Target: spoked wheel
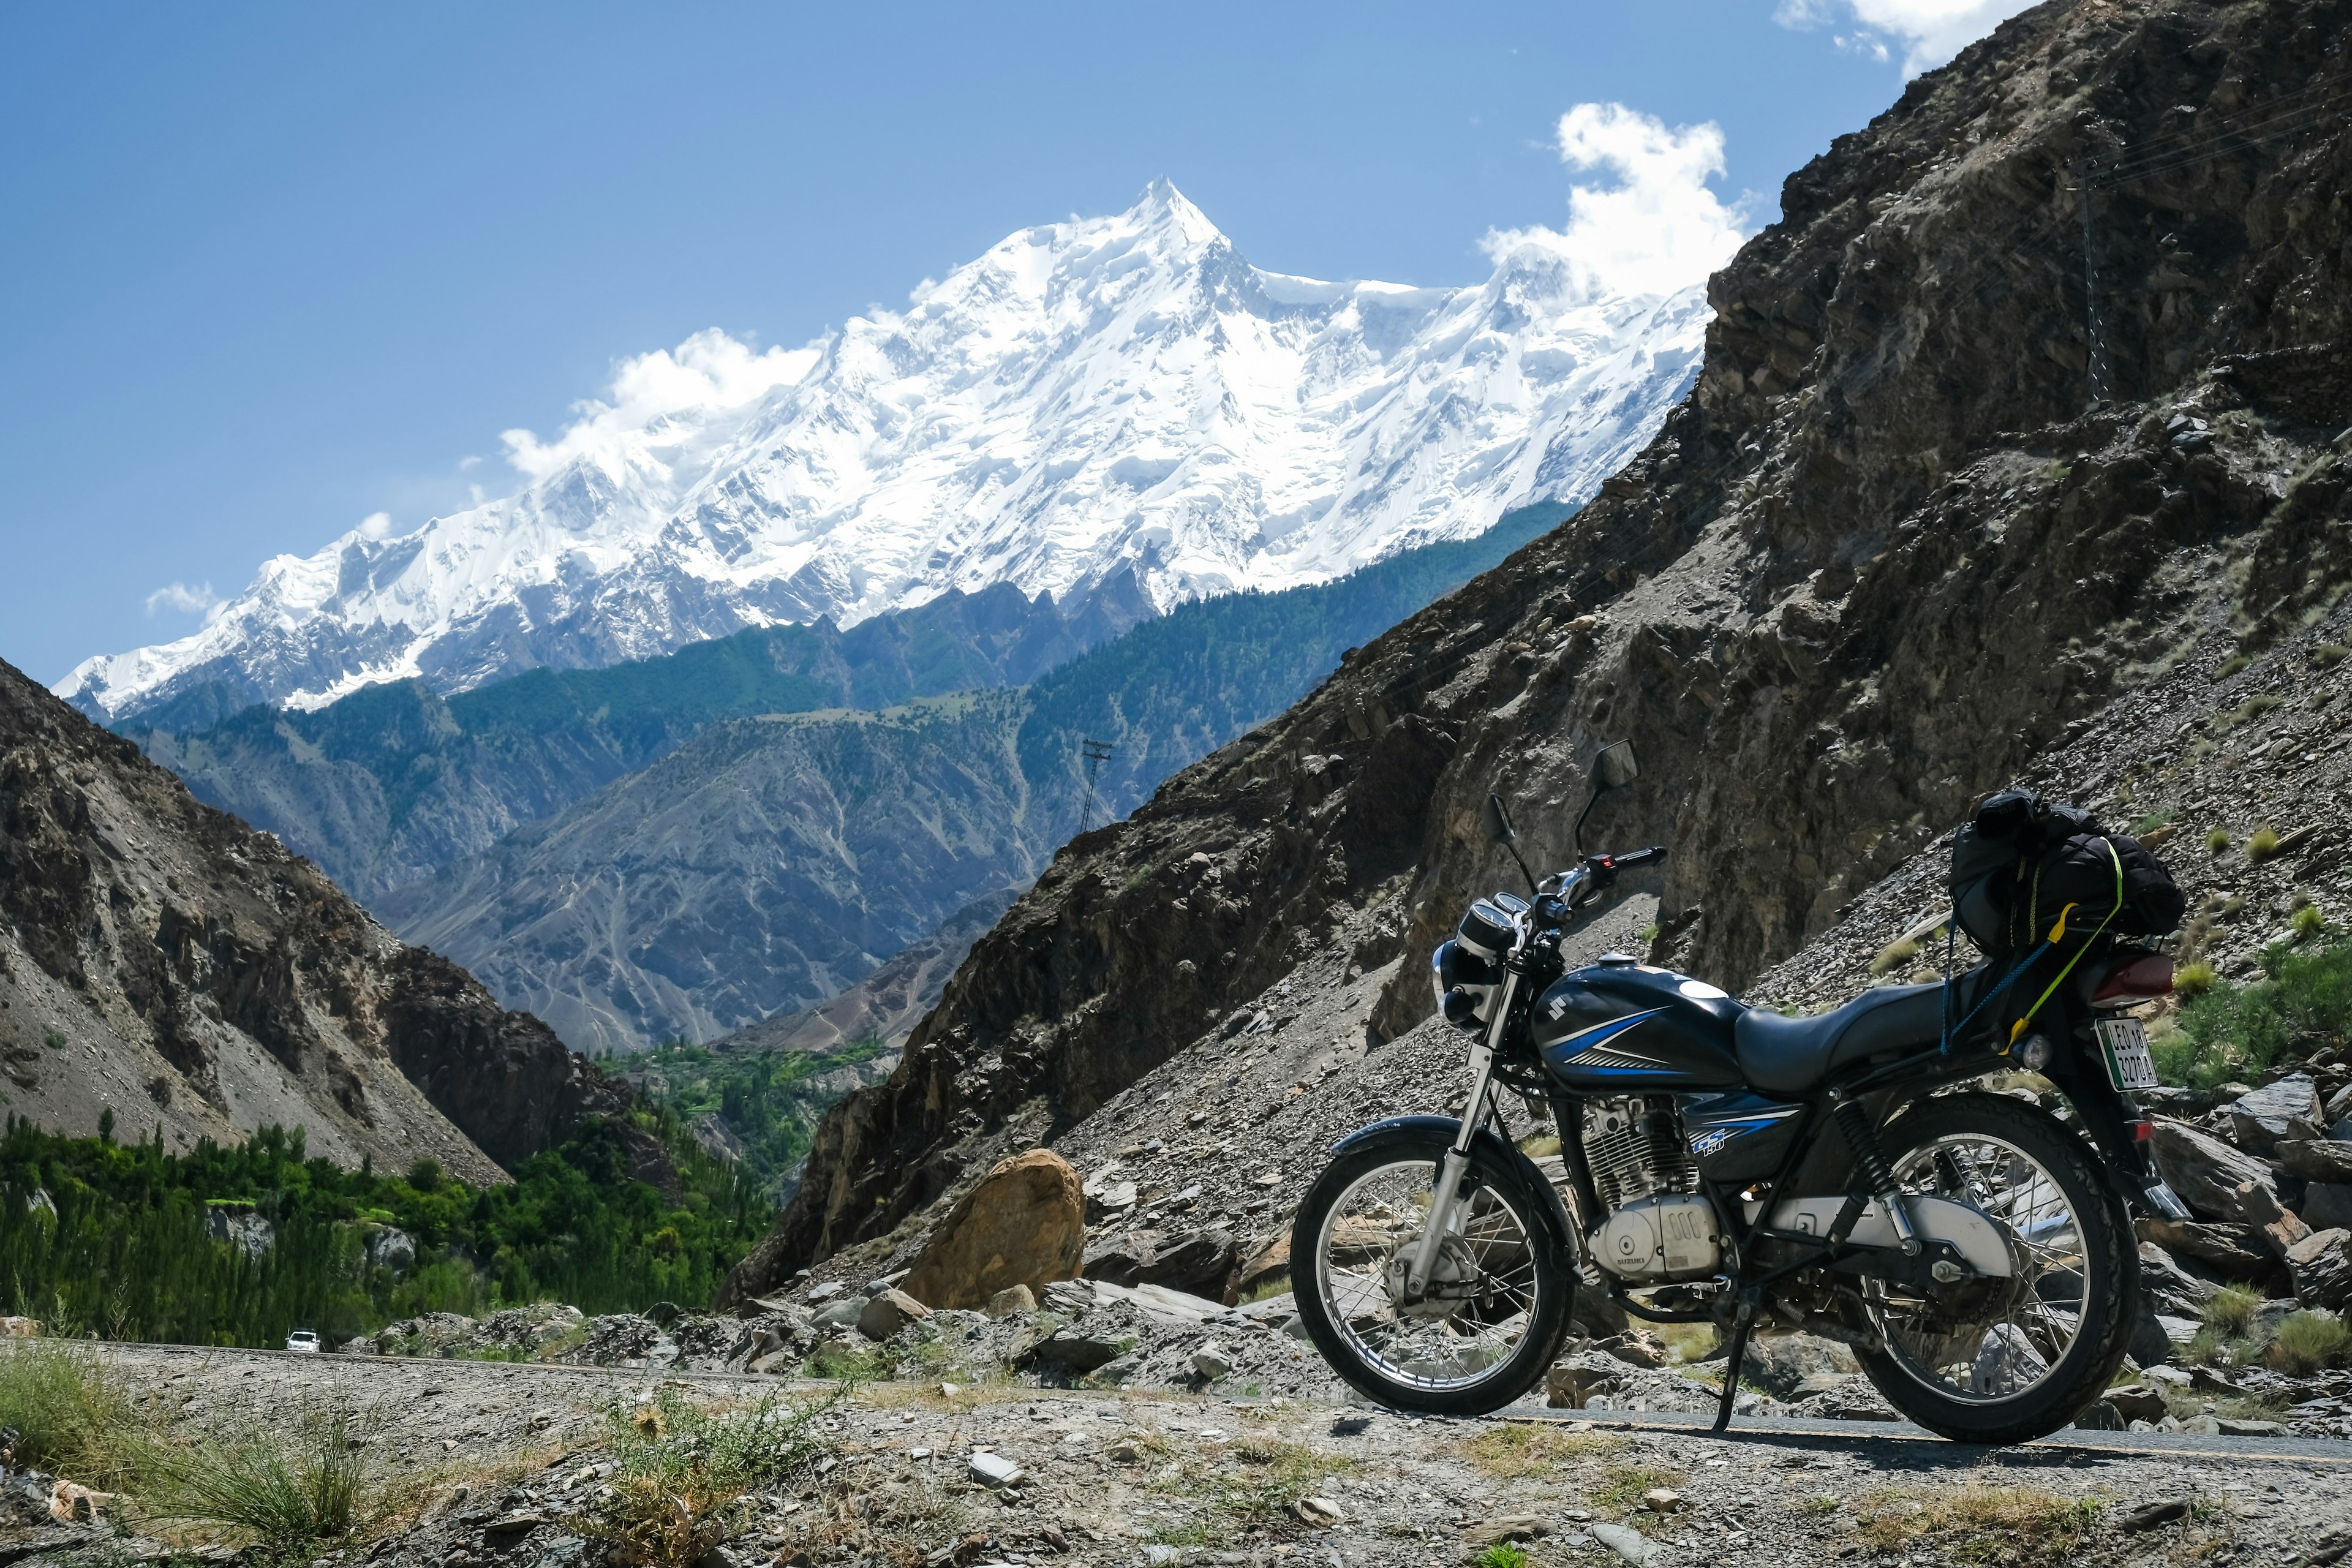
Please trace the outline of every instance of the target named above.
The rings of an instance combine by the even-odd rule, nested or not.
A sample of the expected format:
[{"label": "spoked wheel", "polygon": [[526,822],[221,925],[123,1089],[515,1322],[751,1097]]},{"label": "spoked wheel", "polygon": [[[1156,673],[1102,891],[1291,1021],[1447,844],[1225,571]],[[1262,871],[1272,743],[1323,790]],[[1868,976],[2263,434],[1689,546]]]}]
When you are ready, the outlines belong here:
[{"label": "spoked wheel", "polygon": [[1993,1220],[2008,1242],[2013,1272],[2009,1279],[1974,1279],[1928,1291],[1874,1279],[1865,1284],[1865,1310],[1886,1348],[1858,1352],[1864,1370],[1885,1396],[1919,1424],[1956,1440],[1992,1443],[2028,1441],[2063,1426],[2106,1387],[2127,1348],[2138,1310],[2137,1258],[2124,1209],[2081,1141],[2045,1112],[2013,1099],[1971,1093],[1929,1100],[1886,1129],[1887,1151],[1902,1190],[1968,1204]]},{"label": "spoked wheel", "polygon": [[1473,1151],[1453,1229],[1443,1239],[1425,1289],[1411,1292],[1406,1279],[1447,1149],[1446,1137],[1428,1129],[1403,1129],[1346,1154],[1323,1172],[1293,1223],[1291,1277],[1298,1310],[1311,1338],[1339,1376],[1364,1394],[1389,1405],[1442,1415],[1480,1414],[1509,1403],[1540,1378],[1565,1334],[1573,1280],[1549,1218],[1549,1197],[1514,1163],[1484,1147]]}]

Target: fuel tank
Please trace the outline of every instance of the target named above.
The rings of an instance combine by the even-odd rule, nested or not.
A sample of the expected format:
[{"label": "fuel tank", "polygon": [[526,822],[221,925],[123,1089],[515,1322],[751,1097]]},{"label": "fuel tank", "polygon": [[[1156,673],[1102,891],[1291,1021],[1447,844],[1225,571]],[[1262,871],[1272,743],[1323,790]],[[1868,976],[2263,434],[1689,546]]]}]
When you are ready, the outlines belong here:
[{"label": "fuel tank", "polygon": [[1731,1088],[1741,1082],[1733,1045],[1733,1024],[1741,1007],[1723,991],[1690,977],[1612,955],[1563,975],[1538,997],[1531,1020],[1533,1040],[1554,1078],[1577,1092],[1612,1094],[1633,1091]]}]

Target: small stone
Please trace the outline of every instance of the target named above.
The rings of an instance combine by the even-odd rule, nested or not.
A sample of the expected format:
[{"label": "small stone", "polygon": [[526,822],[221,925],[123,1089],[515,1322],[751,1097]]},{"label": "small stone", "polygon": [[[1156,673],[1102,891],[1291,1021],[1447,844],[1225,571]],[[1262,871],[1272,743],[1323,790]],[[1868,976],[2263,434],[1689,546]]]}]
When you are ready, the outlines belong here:
[{"label": "small stone", "polygon": [[1592,1535],[1636,1568],[1649,1568],[1650,1564],[1662,1561],[1666,1554],[1665,1550],[1630,1527],[1595,1521],[1587,1527]]},{"label": "small stone", "polygon": [[2126,1418],[2114,1401],[2101,1398],[2092,1402],[2076,1414],[2073,1426],[2079,1430],[2105,1431],[2122,1431],[2126,1429]]},{"label": "small stone", "polygon": [[840,1280],[829,1280],[812,1287],[807,1295],[807,1301],[812,1305],[821,1304],[841,1295],[847,1287]]},{"label": "small stone", "polygon": [[2284,1423],[2269,1420],[2215,1417],[2220,1435],[2238,1436],[2284,1436],[2288,1435],[2289,1429]]},{"label": "small stone", "polygon": [[1129,1464],[1139,1462],[1142,1457],[1140,1447],[1132,1440],[1122,1440],[1112,1445],[1108,1450],[1108,1458],[1116,1462]]},{"label": "small stone", "polygon": [[1191,1357],[1193,1373],[1204,1381],[1213,1383],[1229,1375],[1233,1370],[1233,1363],[1214,1343],[1203,1347]]},{"label": "small stone", "polygon": [[1333,1500],[1318,1496],[1307,1496],[1300,1499],[1294,1507],[1294,1514],[1304,1522],[1318,1528],[1329,1529],[1345,1521],[1346,1515],[1340,1505]]},{"label": "small stone", "polygon": [[1025,1478],[1025,1471],[1013,1461],[991,1452],[980,1451],[969,1456],[968,1464],[969,1477],[976,1483],[995,1489],[1010,1487]]},{"label": "small stone", "polygon": [[2184,1499],[2142,1504],[2124,1512],[2116,1520],[2116,1529],[2126,1532],[2139,1532],[2188,1518],[2192,1510],[2190,1503]]},{"label": "small stone", "polygon": [[1654,1512],[1664,1514],[1680,1511],[1687,1505],[1680,1491],[1664,1488],[1653,1488],[1643,1494],[1643,1505]]},{"label": "small stone", "polygon": [[2167,1402],[2161,1389],[2144,1384],[2109,1389],[2105,1401],[2113,1405],[2126,1420],[2158,1421],[2167,1413]]},{"label": "small stone", "polygon": [[1521,1514],[1474,1521],[1465,1528],[1465,1534],[1473,1544],[1492,1545],[1510,1542],[1528,1542],[1549,1534],[1550,1527],[1546,1521],[1536,1515]]}]

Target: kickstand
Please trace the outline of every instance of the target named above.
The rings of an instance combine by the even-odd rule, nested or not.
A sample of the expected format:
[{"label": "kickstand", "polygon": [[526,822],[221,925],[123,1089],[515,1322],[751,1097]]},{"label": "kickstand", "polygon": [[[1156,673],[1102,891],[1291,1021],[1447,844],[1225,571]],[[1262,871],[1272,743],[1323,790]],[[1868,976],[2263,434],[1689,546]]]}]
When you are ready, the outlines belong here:
[{"label": "kickstand", "polygon": [[1758,1301],[1758,1292],[1752,1288],[1741,1293],[1727,1349],[1724,1374],[1724,1385],[1712,1431],[1719,1433],[1727,1430],[1734,1413],[1742,1367]]}]

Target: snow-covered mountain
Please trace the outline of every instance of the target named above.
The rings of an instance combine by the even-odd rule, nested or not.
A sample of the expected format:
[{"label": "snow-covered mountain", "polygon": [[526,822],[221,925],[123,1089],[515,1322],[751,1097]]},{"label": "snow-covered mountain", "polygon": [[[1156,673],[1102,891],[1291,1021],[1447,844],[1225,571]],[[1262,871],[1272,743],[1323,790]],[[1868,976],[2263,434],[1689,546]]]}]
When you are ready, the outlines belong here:
[{"label": "snow-covered mountain", "polygon": [[830,616],[842,624],[1002,580],[1031,595],[1099,595],[1121,623],[1196,596],[1322,581],[1412,545],[1479,534],[1508,508],[1539,499],[1581,500],[1648,439],[1696,369],[1707,312],[1700,287],[1652,295],[1612,293],[1547,230],[1491,237],[1492,277],[1456,289],[1317,281],[1254,268],[1194,205],[1162,181],[1125,214],[1026,228],[914,296],[907,311],[858,318],[807,349],[756,353],[717,331],[624,365],[612,395],[550,444],[513,431],[507,444],[529,487],[399,535],[376,521],[307,557],[278,556],[190,637],[83,663],[56,689],[95,717],[118,718],[211,681],[247,700],[313,707],[370,682],[414,676],[455,691],[541,664],[579,668],[651,655],[752,626]]}]

